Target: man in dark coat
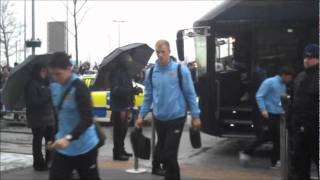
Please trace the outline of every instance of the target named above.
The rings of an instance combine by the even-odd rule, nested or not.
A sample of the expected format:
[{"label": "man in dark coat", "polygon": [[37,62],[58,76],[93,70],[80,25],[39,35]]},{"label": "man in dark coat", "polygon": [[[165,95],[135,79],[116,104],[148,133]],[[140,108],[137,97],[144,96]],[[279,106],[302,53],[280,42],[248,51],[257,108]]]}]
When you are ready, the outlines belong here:
[{"label": "man in dark coat", "polygon": [[309,180],[310,178],[311,161],[314,161],[319,170],[319,46],[315,44],[310,44],[305,47],[304,53],[304,64],[305,70],[298,75],[294,83],[293,96],[292,112],[291,116],[293,125],[292,125],[294,133],[294,158],[293,160],[294,170],[297,174],[298,180]]},{"label": "man in dark coat", "polygon": [[137,87],[133,87],[132,81],[129,77],[127,69],[130,67],[130,63],[125,55],[119,57],[119,62],[118,60],[117,65],[112,72],[110,77],[111,87],[111,112],[112,110],[111,119],[114,127],[113,134],[114,145],[113,152],[113,160],[127,161],[132,154],[125,151],[124,145],[124,141],[127,133],[128,125],[128,116],[130,111],[134,104],[134,95],[141,93],[142,89]]},{"label": "man in dark coat", "polygon": [[50,155],[48,150],[46,150],[46,154],[44,159],[42,152],[42,139],[45,138],[46,143],[53,140],[54,132],[54,120],[53,109],[51,103],[51,99],[49,87],[48,76],[48,71],[45,65],[39,63],[34,66],[31,73],[31,79],[27,83],[25,88],[26,111],[28,126],[32,129],[33,137],[33,156],[34,160],[33,165],[34,169],[39,171],[46,170],[48,163],[50,159]]}]

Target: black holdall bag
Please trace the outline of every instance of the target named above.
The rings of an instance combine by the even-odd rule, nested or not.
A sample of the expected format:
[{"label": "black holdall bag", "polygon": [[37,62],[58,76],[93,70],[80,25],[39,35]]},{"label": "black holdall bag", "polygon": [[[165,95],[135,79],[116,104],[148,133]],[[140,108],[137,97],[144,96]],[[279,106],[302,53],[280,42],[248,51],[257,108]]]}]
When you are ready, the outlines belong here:
[{"label": "black holdall bag", "polygon": [[[56,125],[55,131],[58,131],[58,113],[61,109],[64,101],[66,97],[69,93],[72,88],[73,87],[74,87],[77,82],[81,80],[76,80],[71,83],[71,84],[66,90],[62,96],[62,97],[58,105],[57,109],[56,111],[53,107],[55,120],[56,121],[55,125]],[[97,145],[98,148],[102,147],[104,145],[107,138],[103,130],[103,129],[98,122],[97,123],[95,119],[93,122],[95,124],[95,128],[99,141]]]},{"label": "black holdall bag", "polygon": [[192,126],[189,129],[190,141],[193,148],[198,149],[196,148],[201,148],[202,144],[201,141],[201,137],[200,130]]},{"label": "black holdall bag", "polygon": [[130,139],[135,157],[143,159],[148,160],[150,159],[151,149],[151,143],[150,138],[145,137],[142,132],[142,128],[136,128],[131,132],[130,137]]}]

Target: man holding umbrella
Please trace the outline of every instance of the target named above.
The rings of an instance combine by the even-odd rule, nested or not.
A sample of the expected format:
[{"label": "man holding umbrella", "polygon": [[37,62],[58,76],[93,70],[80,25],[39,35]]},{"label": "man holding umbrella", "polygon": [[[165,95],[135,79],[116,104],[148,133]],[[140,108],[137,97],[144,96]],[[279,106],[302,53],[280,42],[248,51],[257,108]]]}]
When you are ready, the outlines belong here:
[{"label": "man holding umbrella", "polygon": [[201,122],[199,118],[200,112],[196,99],[196,95],[192,79],[191,74],[187,67],[178,65],[170,56],[170,46],[168,41],[164,40],[159,40],[156,44],[156,50],[158,58],[154,67],[147,71],[145,81],[144,103],[142,107],[138,118],[135,125],[139,128],[143,125],[143,119],[150,110],[151,104],[153,107],[153,112],[158,139],[152,170],[152,173],[160,175],[160,164],[163,163],[166,169],[165,174],[165,180],[180,180],[180,170],[177,158],[179,145],[188,109],[191,110],[193,126],[199,129],[201,126]]},{"label": "man holding umbrella", "polygon": [[155,51],[146,44],[142,43],[133,43],[118,48],[105,57],[99,67],[98,74],[93,86],[97,89],[105,90],[111,88],[111,104],[110,102],[112,114],[111,118],[114,125],[114,139],[113,160],[120,160],[124,161],[128,159],[131,154],[127,153],[124,148],[124,138],[125,140],[128,125],[127,124],[128,115],[129,111],[133,105],[134,95],[143,91],[139,88],[134,88],[132,84],[132,80],[146,65],[152,54]]},{"label": "man holding umbrella", "polygon": [[142,89],[138,87],[133,87],[132,83],[132,79],[130,79],[128,71],[130,64],[130,58],[128,54],[123,54],[117,58],[119,58],[115,67],[111,72],[110,80],[111,88],[111,112],[112,110],[111,119],[114,127],[113,134],[114,147],[113,152],[113,160],[126,161],[133,155],[125,151],[124,145],[124,141],[127,133],[128,125],[128,116],[130,111],[133,106],[134,102],[134,95],[142,93]]}]

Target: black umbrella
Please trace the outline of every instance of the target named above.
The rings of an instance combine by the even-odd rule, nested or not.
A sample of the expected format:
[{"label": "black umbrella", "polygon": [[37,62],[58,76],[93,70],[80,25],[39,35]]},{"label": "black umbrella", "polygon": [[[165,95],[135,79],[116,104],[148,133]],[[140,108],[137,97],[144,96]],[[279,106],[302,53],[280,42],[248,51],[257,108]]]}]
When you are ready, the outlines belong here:
[{"label": "black umbrella", "polygon": [[110,84],[109,79],[112,69],[116,68],[117,64],[119,61],[119,59],[124,59],[130,63],[128,70],[130,78],[132,78],[137,74],[145,67],[147,63],[154,51],[154,50],[147,45],[148,44],[138,43],[133,43],[116,49],[103,59],[102,63],[100,64],[96,80],[95,81],[94,86],[96,89],[100,89],[104,90],[108,88],[110,88]]},{"label": "black umbrella", "polygon": [[1,99],[7,110],[19,110],[25,107],[24,88],[26,84],[30,77],[30,73],[34,65],[34,64],[41,63],[47,63],[51,59],[51,55],[49,54],[45,54],[43,55],[29,56],[27,59],[13,69],[10,73],[8,79],[4,85],[2,92]]}]

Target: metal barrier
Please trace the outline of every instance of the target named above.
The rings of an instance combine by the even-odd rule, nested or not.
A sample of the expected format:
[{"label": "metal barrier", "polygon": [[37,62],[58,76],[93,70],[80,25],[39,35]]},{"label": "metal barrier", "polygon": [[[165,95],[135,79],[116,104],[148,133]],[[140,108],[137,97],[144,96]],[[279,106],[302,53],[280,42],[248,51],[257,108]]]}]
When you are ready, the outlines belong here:
[{"label": "metal barrier", "polygon": [[288,171],[289,173],[288,164],[289,160],[288,159],[288,132],[286,124],[286,118],[284,115],[280,120],[280,151],[281,171],[281,179],[284,180],[289,180],[288,177]]},{"label": "metal barrier", "polygon": [[287,94],[286,94],[281,97],[281,103],[286,113],[280,118],[280,152],[281,170],[280,168],[281,178],[283,180],[289,180],[289,133],[287,128],[287,124],[288,114],[286,114],[290,111],[291,97],[291,96]]}]

